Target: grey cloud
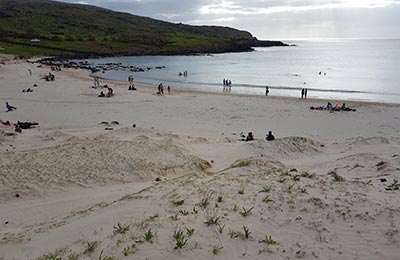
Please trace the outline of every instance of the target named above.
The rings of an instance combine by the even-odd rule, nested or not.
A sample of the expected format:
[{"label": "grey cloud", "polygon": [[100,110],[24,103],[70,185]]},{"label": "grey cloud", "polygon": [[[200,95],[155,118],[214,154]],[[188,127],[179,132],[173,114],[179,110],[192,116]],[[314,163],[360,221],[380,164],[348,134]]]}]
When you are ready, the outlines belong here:
[{"label": "grey cloud", "polygon": [[63,0],[63,2],[76,3],[80,1],[118,11],[129,12],[133,14],[179,23],[218,25],[229,26],[249,31],[260,39],[275,38],[339,37],[364,38],[400,38],[400,0],[274,0],[193,0],[189,1],[173,0],[114,0],[110,1],[100,0]]}]

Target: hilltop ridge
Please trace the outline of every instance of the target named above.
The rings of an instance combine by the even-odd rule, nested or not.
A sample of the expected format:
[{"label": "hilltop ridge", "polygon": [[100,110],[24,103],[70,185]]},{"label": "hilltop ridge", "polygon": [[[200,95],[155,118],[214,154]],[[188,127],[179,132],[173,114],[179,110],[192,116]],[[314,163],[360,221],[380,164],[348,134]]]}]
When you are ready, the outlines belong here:
[{"label": "hilltop ridge", "polygon": [[[176,24],[172,23],[122,12],[118,12],[94,6],[78,4],[71,4],[46,0],[0,0],[0,52],[24,56],[41,55],[66,55],[70,56],[85,55],[101,56],[116,55],[162,55],[250,51],[252,47],[263,46],[284,46],[283,42],[273,41],[260,41],[249,32],[227,27],[215,26],[193,26],[180,23]],[[34,38],[40,39],[40,42],[30,42]]]}]

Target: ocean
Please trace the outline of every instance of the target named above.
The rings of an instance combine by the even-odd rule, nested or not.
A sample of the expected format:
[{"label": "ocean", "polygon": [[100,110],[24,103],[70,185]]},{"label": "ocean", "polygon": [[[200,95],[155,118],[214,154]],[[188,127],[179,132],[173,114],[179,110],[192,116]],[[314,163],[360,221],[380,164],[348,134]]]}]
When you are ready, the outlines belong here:
[{"label": "ocean", "polygon": [[[300,97],[302,88],[308,88],[308,98],[315,98],[372,101],[391,103],[400,103],[400,40],[328,39],[330,40],[289,40],[284,42],[295,46],[286,47],[256,48],[254,52],[215,54],[195,56],[138,56],[91,59],[87,61],[93,64],[120,63],[126,66],[149,67],[154,68],[144,72],[133,72],[129,70],[110,70],[97,73],[101,77],[127,82],[128,76],[133,75],[136,82],[150,83],[156,86],[162,82],[164,86],[171,85],[171,89],[189,89],[219,92],[223,92],[223,78],[232,81],[231,92],[238,93],[260,95],[265,95],[265,87],[269,86],[269,96],[283,96]],[[179,72],[187,71],[187,77],[179,76]],[[154,69],[156,67],[166,67],[162,69]]]}]

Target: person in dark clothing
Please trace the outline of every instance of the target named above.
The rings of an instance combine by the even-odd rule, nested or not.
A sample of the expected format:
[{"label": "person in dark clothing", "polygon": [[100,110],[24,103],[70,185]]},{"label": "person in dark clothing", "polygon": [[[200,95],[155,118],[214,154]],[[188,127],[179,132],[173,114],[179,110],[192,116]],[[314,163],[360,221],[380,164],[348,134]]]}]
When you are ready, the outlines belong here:
[{"label": "person in dark clothing", "polygon": [[7,112],[12,111],[18,108],[15,108],[17,107],[12,106],[7,102],[6,103],[6,110]]},{"label": "person in dark clothing", "polygon": [[269,141],[275,140],[275,138],[273,134],[272,135],[272,131],[269,131],[266,137],[266,140]]},{"label": "person in dark clothing", "polygon": [[266,90],[265,95],[268,96],[269,92],[269,88],[270,87],[266,86]]},{"label": "person in dark clothing", "polygon": [[249,141],[250,141],[254,140],[254,137],[252,132],[249,132],[246,138],[246,142]]}]

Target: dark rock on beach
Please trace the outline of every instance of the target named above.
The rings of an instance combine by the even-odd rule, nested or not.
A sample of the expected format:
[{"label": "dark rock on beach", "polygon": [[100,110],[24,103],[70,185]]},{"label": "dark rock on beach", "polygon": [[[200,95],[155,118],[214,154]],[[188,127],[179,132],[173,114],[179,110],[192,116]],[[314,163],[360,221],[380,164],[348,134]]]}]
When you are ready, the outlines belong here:
[{"label": "dark rock on beach", "polygon": [[[49,66],[53,68],[67,68],[87,70],[91,71],[92,73],[96,73],[102,71],[103,73],[107,71],[118,71],[141,72],[145,72],[154,69],[164,69],[166,66],[148,67],[138,67],[131,65],[124,65],[121,63],[111,63],[99,64],[95,65],[90,63],[87,61],[78,61],[72,60],[68,58],[58,57],[52,57],[50,58],[45,58],[38,61],[37,62],[43,65]],[[78,58],[85,58],[83,57],[75,57]]]}]

